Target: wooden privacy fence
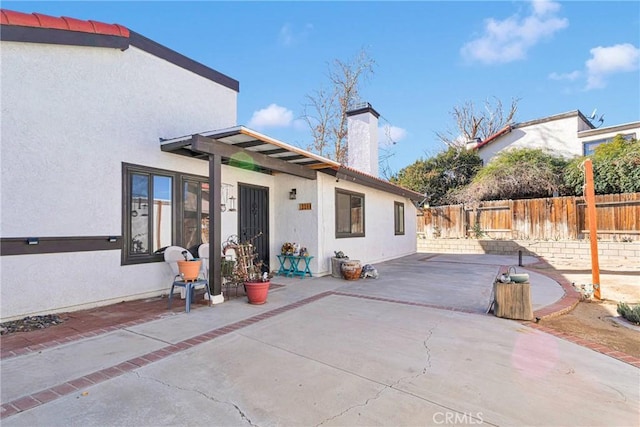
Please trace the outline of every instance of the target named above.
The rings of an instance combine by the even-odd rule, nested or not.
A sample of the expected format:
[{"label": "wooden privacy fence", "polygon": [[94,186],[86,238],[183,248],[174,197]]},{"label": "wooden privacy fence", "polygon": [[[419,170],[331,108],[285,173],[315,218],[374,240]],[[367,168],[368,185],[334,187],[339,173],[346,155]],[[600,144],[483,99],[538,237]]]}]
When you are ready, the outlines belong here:
[{"label": "wooden privacy fence", "polygon": [[[589,225],[584,197],[570,197],[492,201],[482,202],[476,206],[454,205],[424,208],[417,218],[417,229],[419,237],[428,239],[441,238],[488,237],[500,239],[539,240],[574,240],[587,238]],[[596,195],[597,232],[599,237],[605,240],[640,240],[640,193]]]}]

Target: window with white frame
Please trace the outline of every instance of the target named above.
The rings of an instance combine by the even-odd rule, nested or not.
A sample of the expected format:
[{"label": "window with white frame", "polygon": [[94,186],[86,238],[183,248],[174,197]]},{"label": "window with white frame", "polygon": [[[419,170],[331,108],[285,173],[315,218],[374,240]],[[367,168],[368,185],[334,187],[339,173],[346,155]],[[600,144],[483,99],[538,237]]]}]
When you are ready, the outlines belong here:
[{"label": "window with white frame", "polygon": [[[612,142],[615,136],[610,137],[602,138],[594,140],[588,141],[583,142],[583,153],[586,157],[594,153],[596,147],[602,144]],[[627,134],[620,134],[626,141],[630,141],[636,138],[636,133],[629,133]]]}]

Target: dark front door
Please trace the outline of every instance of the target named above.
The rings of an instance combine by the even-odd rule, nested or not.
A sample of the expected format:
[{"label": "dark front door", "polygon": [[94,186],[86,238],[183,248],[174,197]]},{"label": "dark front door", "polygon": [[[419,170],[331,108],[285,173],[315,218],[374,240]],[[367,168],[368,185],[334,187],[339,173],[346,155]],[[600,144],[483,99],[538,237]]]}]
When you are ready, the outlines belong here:
[{"label": "dark front door", "polygon": [[252,239],[258,253],[258,260],[262,260],[265,264],[269,263],[269,199],[268,200],[269,193],[268,188],[255,186],[244,184],[239,184],[239,193],[238,212],[239,216],[238,231],[239,238],[241,242],[246,242]]}]

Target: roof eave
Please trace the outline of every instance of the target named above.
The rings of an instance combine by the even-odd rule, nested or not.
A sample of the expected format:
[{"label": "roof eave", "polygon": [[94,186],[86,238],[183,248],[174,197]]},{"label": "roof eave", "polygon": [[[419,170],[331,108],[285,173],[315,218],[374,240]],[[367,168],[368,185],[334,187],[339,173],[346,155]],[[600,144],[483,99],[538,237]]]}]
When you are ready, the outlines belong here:
[{"label": "roof eave", "polygon": [[[266,169],[309,178],[308,173],[302,173],[299,167],[304,167],[310,171],[321,172],[348,181],[417,201],[421,201],[424,197],[422,194],[409,190],[386,181],[345,166],[335,161],[280,141],[243,126],[235,126],[228,128],[191,134],[169,139],[161,139],[161,147],[163,151],[199,158],[206,158],[206,154],[216,153],[222,155],[226,160],[232,156],[232,151],[237,152],[243,151]],[[301,156],[305,159],[313,160],[313,164],[301,165],[281,159],[276,154],[272,157],[261,153],[261,151],[270,151],[274,149],[264,150],[256,149],[259,145],[252,142],[257,142],[281,149],[296,156]],[[233,137],[245,136],[251,139],[233,145]],[[274,163],[274,161],[292,165],[295,169],[288,170],[283,164]],[[243,145],[255,148],[252,150],[234,145]],[[284,153],[278,153],[281,157]]]},{"label": "roof eave", "polygon": [[387,181],[374,177],[344,166],[340,166],[336,172],[336,178],[362,185],[409,199],[417,202],[424,200],[424,195],[422,194],[391,183]]}]

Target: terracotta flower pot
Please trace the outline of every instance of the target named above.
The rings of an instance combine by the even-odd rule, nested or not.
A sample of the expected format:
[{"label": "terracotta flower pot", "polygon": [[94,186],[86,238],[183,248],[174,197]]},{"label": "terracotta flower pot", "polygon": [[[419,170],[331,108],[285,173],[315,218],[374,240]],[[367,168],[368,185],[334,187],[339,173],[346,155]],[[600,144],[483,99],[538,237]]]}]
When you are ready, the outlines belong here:
[{"label": "terracotta flower pot", "polygon": [[346,260],[341,265],[341,271],[343,276],[345,280],[359,280],[362,269],[361,264],[359,260]]},{"label": "terracotta flower pot", "polygon": [[258,305],[266,303],[269,288],[270,286],[270,281],[265,282],[259,281],[261,282],[245,282],[244,284],[249,303]]},{"label": "terracotta flower pot", "polygon": [[191,260],[189,261],[177,261],[180,274],[181,274],[184,281],[190,281],[197,280],[200,273],[202,260]]}]

